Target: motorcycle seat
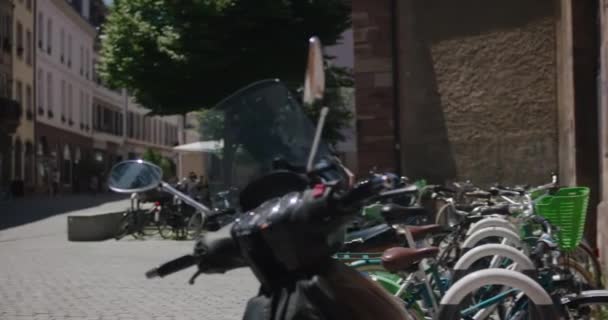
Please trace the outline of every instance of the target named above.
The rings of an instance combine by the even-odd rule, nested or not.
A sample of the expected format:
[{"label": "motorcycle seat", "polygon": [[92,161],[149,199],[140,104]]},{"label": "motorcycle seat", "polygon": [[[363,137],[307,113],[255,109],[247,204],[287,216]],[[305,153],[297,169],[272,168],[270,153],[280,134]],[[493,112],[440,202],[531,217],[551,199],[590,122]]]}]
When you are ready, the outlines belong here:
[{"label": "motorcycle seat", "polygon": [[399,272],[408,269],[423,259],[434,257],[438,254],[440,248],[432,247],[417,249],[399,247],[387,249],[382,255],[381,259],[383,267],[390,272]]}]

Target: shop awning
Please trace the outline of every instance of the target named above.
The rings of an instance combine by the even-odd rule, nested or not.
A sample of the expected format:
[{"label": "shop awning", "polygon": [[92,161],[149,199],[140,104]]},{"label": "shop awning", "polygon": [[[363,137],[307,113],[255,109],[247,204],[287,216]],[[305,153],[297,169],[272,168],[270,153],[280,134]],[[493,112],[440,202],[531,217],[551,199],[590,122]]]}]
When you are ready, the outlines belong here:
[{"label": "shop awning", "polygon": [[186,144],[177,146],[173,148],[175,151],[184,152],[212,152],[221,151],[224,145],[222,140],[217,141],[203,141]]}]

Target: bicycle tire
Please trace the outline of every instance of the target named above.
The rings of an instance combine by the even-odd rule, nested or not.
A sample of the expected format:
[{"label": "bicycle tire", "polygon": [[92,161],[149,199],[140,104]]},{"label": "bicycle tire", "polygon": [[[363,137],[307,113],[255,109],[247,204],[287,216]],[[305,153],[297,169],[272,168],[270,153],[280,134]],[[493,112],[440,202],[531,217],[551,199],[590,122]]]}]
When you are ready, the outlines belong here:
[{"label": "bicycle tire", "polygon": [[192,215],[189,219],[187,227],[187,235],[189,239],[195,239],[199,237],[203,234],[204,228],[203,229],[204,221],[202,215],[202,213],[197,213],[193,215]]},{"label": "bicycle tire", "polygon": [[138,213],[139,224],[139,228],[138,233],[143,237],[147,237],[155,235],[158,231],[158,227],[157,229],[156,226],[153,222],[153,218],[149,212],[150,211],[140,210]]},{"label": "bicycle tire", "polygon": [[561,266],[565,267],[571,271],[576,273],[584,279],[583,285],[583,289],[585,290],[596,289],[600,289],[595,286],[595,278],[585,267],[575,260],[571,258],[566,258],[562,257],[559,262]]},{"label": "bicycle tire", "polygon": [[438,318],[444,320],[453,320],[460,319],[461,304],[466,298],[479,289],[485,286],[495,285],[516,288],[524,292],[536,306],[540,312],[539,320],[548,320],[559,319],[558,312],[554,307],[552,299],[546,291],[535,281],[522,273],[510,270],[500,269],[486,269],[469,274],[454,284],[442,298]]},{"label": "bicycle tire", "polygon": [[519,235],[508,229],[500,227],[491,227],[487,228],[481,229],[467,237],[463,243],[461,247],[465,250],[471,249],[477,245],[484,240],[494,238],[502,238],[508,240],[508,244],[515,247],[519,248],[523,248],[525,247]]},{"label": "bicycle tire", "polygon": [[579,245],[571,255],[572,258],[581,263],[594,278],[595,288],[603,288],[603,274],[601,265],[596,256],[595,251],[591,247],[586,240],[583,239]]},{"label": "bicycle tire", "polygon": [[490,227],[500,227],[511,230],[515,233],[519,233],[517,227],[507,220],[503,218],[493,217],[487,217],[476,222],[471,225],[467,231],[466,234],[467,237],[471,235],[479,230]]},{"label": "bicycle tire", "polygon": [[438,224],[444,226],[449,226],[449,218],[445,215],[450,213],[448,213],[448,208],[450,205],[449,203],[445,203],[438,209],[436,214],[435,217],[435,224]]},{"label": "bicycle tire", "polygon": [[517,270],[529,274],[535,270],[535,265],[525,254],[510,246],[502,244],[486,244],[484,245],[478,246],[465,253],[456,263],[453,269],[454,277],[455,280],[459,279],[469,273],[476,263],[486,258],[498,256],[509,259],[515,263],[517,263]]},{"label": "bicycle tire", "polygon": [[161,215],[161,216],[158,222],[157,227],[159,233],[162,239],[172,239],[173,233],[173,228],[169,224],[166,216]]},{"label": "bicycle tire", "polygon": [[563,300],[563,308],[568,311],[567,313],[569,317],[568,319],[577,320],[585,320],[589,319],[600,320],[608,319],[608,290],[591,290],[587,291],[584,291],[576,295],[570,296]]}]

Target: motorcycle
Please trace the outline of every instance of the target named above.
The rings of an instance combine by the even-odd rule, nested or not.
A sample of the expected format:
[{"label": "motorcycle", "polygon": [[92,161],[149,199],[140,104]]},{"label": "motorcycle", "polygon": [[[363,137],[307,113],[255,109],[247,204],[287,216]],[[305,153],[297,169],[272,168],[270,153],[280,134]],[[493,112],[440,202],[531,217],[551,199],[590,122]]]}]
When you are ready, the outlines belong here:
[{"label": "motorcycle", "polygon": [[[353,186],[353,176],[330,151],[320,138],[324,120],[323,111],[316,131],[286,86],[277,80],[264,80],[243,88],[221,102],[212,110],[220,121],[221,129],[216,132],[224,143],[223,157],[225,168],[222,177],[226,186],[247,181],[240,189],[239,202],[241,212],[233,223],[229,225],[227,235],[215,237],[203,236],[196,241],[193,253],[173,260],[147,272],[147,278],[164,277],[192,266],[197,266],[198,270],[190,280],[191,285],[200,274],[224,273],[235,268],[249,267],[260,282],[259,294],[248,301],[243,318],[247,320],[340,319],[412,319],[404,306],[363,275],[331,257],[342,247],[348,222],[359,213],[362,206],[374,199],[382,192],[393,188],[397,182],[392,175],[376,174]],[[155,165],[139,160],[119,163],[111,171],[109,183],[111,190],[136,192],[160,187],[206,215],[212,215],[213,211],[162,181],[162,170]],[[321,54],[318,40],[312,40],[307,73],[307,87],[323,91]],[[236,159],[241,153],[247,153],[248,164]]]}]

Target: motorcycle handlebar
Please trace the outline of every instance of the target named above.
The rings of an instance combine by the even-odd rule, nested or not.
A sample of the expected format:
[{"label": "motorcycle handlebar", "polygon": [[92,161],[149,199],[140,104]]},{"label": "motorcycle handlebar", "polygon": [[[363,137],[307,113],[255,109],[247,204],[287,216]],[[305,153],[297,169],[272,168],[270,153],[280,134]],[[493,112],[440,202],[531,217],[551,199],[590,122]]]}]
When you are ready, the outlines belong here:
[{"label": "motorcycle handlebar", "polygon": [[344,195],[340,196],[338,200],[341,206],[346,207],[360,206],[364,202],[378,196],[380,192],[390,189],[395,185],[396,181],[389,175],[382,175],[376,174],[369,179],[359,183]]},{"label": "motorcycle handlebar", "polygon": [[146,272],[146,278],[154,278],[159,277],[161,278],[166,276],[180,271],[195,265],[198,263],[198,259],[192,255],[186,255],[179,258],[172,260]]}]

